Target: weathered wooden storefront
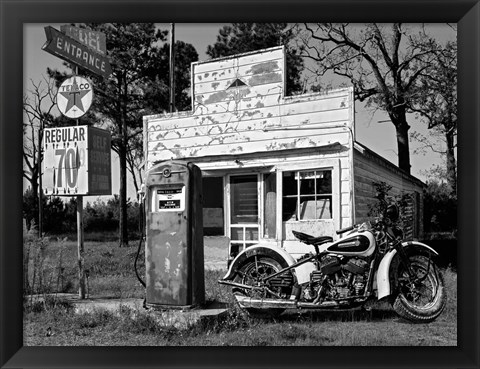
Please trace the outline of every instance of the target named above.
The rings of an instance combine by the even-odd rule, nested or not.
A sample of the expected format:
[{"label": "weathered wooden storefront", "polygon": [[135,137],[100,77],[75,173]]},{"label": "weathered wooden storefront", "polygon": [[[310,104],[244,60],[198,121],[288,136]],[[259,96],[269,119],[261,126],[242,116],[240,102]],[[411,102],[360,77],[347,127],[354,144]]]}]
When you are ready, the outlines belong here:
[{"label": "weathered wooden storefront", "polygon": [[422,233],[421,220],[422,183],[355,141],[353,88],[345,88],[322,93],[286,96],[285,81],[285,51],[283,46],[192,64],[192,111],[148,116],[144,117],[144,149],[147,169],[164,160],[183,159],[194,162],[203,172],[204,234],[209,237],[227,237],[230,245],[224,252],[231,257],[244,248],[260,242],[275,244],[296,255],[311,249],[295,240],[291,231],[296,230],[316,235],[330,235],[336,237],[335,230],[359,221],[367,215],[368,203],[372,203],[375,192],[373,181],[384,181],[392,185],[397,193],[404,191],[415,192],[417,203],[413,205],[415,220],[414,232],[416,237]]}]

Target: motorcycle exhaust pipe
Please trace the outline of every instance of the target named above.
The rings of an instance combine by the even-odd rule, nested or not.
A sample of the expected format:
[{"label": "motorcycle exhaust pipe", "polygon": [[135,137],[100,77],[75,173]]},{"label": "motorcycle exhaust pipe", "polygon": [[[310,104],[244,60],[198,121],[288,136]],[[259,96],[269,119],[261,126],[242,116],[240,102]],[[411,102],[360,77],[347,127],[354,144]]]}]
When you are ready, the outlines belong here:
[{"label": "motorcycle exhaust pipe", "polygon": [[239,295],[235,295],[236,300],[242,308],[255,308],[259,309],[278,308],[284,308],[288,309],[295,308],[308,308],[312,309],[327,308],[335,308],[341,306],[338,302],[332,301],[327,301],[320,304],[308,302],[301,302],[293,300],[289,301],[288,300],[268,299],[267,298],[263,299],[253,298]]},{"label": "motorcycle exhaust pipe", "polygon": [[235,295],[236,300],[242,308],[256,308],[260,309],[277,308],[297,308],[297,301],[293,301],[272,299],[258,299],[245,296]]}]

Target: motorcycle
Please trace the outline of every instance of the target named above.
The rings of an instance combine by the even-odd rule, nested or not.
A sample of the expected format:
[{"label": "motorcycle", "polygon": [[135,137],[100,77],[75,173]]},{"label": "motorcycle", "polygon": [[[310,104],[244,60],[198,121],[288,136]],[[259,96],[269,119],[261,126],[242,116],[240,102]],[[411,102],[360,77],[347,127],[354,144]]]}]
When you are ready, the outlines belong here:
[{"label": "motorcycle", "polygon": [[257,316],[277,316],[287,309],[351,309],[365,306],[376,300],[388,299],[396,313],[401,317],[416,323],[432,322],[442,313],[446,304],[446,293],[443,277],[434,260],[438,253],[426,244],[415,241],[403,241],[403,231],[395,224],[400,217],[397,204],[390,204],[379,218],[339,230],[335,233],[347,235],[334,242],[331,236],[316,237],[292,230],[295,237],[302,242],[313,247],[314,252],[308,253],[296,260],[282,248],[266,245],[254,245],[240,252],[232,262],[225,276],[217,282],[224,285],[233,286],[232,291],[240,307],[248,313]]}]

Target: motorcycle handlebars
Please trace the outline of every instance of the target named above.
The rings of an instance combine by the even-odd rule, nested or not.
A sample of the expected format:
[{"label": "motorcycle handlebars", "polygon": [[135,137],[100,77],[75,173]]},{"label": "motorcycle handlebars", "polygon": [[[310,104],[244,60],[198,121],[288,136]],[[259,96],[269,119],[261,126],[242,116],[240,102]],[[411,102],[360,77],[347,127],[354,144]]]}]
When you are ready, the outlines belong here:
[{"label": "motorcycle handlebars", "polygon": [[337,230],[336,233],[337,234],[339,235],[346,232],[353,230],[356,227],[353,225],[342,229]]},{"label": "motorcycle handlebars", "polygon": [[[363,223],[361,224],[355,224],[351,226],[341,229],[337,230],[336,233],[337,234],[339,235],[349,231],[353,230],[357,228],[362,227],[363,224],[365,224],[367,223]],[[376,219],[373,221],[368,222],[371,226],[376,227],[379,225],[384,224],[382,220],[380,219]]]}]

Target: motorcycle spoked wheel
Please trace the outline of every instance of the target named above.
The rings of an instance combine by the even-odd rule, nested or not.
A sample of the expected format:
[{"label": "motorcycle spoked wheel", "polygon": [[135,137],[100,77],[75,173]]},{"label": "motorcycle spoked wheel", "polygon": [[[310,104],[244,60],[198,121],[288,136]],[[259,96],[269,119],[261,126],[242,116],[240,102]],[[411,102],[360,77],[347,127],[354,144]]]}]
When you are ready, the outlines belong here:
[{"label": "motorcycle spoked wheel", "polygon": [[[235,282],[253,286],[260,286],[262,279],[281,270],[282,268],[280,264],[275,260],[271,258],[262,256],[258,256],[249,260],[240,267],[235,278]],[[264,309],[254,308],[240,308],[247,312],[249,316],[260,318],[274,318],[282,314],[285,309],[283,308],[268,308]],[[255,298],[277,298],[276,296],[272,295],[265,290],[261,291],[254,291],[237,288],[233,288],[232,293],[240,295]]]},{"label": "motorcycle spoked wheel", "polygon": [[445,307],[446,303],[446,292],[442,275],[434,263],[430,259],[430,266],[428,258],[417,255],[409,257],[412,271],[421,281],[417,283],[412,282],[405,267],[400,263],[397,270],[397,279],[398,293],[392,305],[397,314],[406,319],[416,323],[424,323],[433,321],[441,314]]}]

